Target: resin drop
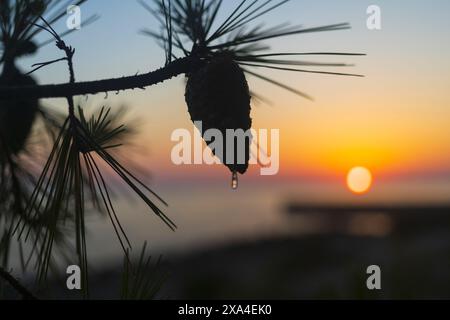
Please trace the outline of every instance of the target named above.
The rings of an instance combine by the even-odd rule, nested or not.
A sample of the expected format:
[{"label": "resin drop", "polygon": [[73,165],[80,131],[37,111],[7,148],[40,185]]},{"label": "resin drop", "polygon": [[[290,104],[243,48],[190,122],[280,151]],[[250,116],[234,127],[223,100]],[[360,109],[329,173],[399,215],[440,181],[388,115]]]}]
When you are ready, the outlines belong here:
[{"label": "resin drop", "polygon": [[232,189],[235,190],[238,188],[238,174],[237,172],[233,172],[232,177]]}]

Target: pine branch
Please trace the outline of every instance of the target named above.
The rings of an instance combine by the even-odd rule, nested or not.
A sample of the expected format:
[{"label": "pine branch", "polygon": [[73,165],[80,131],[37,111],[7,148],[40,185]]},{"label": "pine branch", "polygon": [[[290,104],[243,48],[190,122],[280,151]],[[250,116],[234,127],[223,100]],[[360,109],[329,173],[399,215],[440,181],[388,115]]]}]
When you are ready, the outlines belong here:
[{"label": "pine branch", "polygon": [[1,267],[0,268],[0,277],[2,278],[22,296],[23,300],[37,300],[37,298],[16,279],[9,273]]},{"label": "pine branch", "polygon": [[84,82],[50,85],[24,86],[0,87],[0,100],[11,100],[23,98],[25,96],[30,99],[49,98],[64,98],[68,96],[73,96],[91,94],[114,91],[118,92],[123,90],[136,89],[140,89],[160,83],[182,74],[188,73],[191,68],[192,62],[191,58],[188,57],[175,60],[164,67],[154,71],[145,74],[104,80]]}]

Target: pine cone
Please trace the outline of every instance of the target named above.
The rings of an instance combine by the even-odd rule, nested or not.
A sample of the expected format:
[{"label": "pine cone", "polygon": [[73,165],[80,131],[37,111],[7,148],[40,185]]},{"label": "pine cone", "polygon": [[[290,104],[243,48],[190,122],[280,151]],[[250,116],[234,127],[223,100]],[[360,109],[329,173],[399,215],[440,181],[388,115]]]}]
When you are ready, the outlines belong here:
[{"label": "pine cone", "polygon": [[237,172],[243,174],[247,171],[250,157],[250,152],[251,138],[246,138],[245,147],[245,163],[238,164],[238,153],[243,151],[238,149],[239,144],[234,140],[234,161],[231,163],[227,163],[226,152],[227,141],[226,134],[227,129],[241,129],[245,132],[252,128],[252,120],[250,116],[251,109],[250,102],[251,98],[248,85],[243,71],[240,67],[232,58],[231,53],[221,53],[210,60],[206,62],[195,71],[188,75],[188,79],[185,97],[192,122],[202,121],[202,135],[209,129],[218,129],[222,134],[224,138],[223,155],[216,155],[233,173]]},{"label": "pine cone", "polygon": [[[6,101],[0,101],[0,138],[3,146],[9,154],[17,154],[24,149],[26,141],[30,134],[38,108],[38,100],[20,99],[22,100]],[[11,67],[9,72],[0,75],[0,86],[23,85],[35,85],[36,83],[32,77],[21,74],[15,67]]]}]

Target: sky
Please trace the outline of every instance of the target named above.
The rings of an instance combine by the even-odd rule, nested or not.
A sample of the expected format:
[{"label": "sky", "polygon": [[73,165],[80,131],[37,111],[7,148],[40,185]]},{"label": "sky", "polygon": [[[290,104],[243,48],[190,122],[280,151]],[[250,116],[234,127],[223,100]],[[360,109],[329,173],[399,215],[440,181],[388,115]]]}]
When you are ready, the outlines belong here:
[{"label": "sky", "polygon": [[[280,172],[277,179],[308,179],[313,181],[340,179],[354,166],[364,166],[370,169],[377,179],[433,179],[450,178],[450,96],[448,92],[450,81],[450,44],[447,40],[450,27],[450,2],[446,0],[434,0],[432,4],[424,0],[386,0],[382,1],[350,0],[293,0],[260,20],[269,26],[287,22],[308,27],[347,22],[353,27],[349,30],[293,36],[267,42],[277,52],[320,51],[334,51],[366,53],[365,57],[344,57],[321,59],[317,61],[344,62],[355,65],[344,71],[364,74],[365,78],[357,78],[270,71],[264,73],[314,96],[313,103],[254,78],[249,78],[251,89],[270,99],[272,104],[259,103],[253,105],[252,114],[255,129],[280,129]],[[105,0],[90,0],[82,9],[82,19],[94,14],[100,15],[100,20],[68,36],[65,41],[76,48],[75,63],[77,81],[94,80],[148,72],[164,65],[164,53],[150,38],[137,33],[144,28],[155,29],[159,27],[154,18],[135,1]],[[89,98],[91,104],[116,106],[122,104],[129,106],[139,118],[142,132],[137,142],[143,151],[137,160],[161,178],[178,181],[228,176],[227,169],[222,167],[175,167],[170,160],[170,152],[175,143],[170,141],[172,131],[179,128],[193,129],[184,100],[184,77],[179,77],[141,92],[111,93],[106,100],[104,94]],[[61,83],[67,81],[66,65],[60,64],[35,73],[40,83]],[[25,70],[35,63],[59,57],[60,53],[50,44],[43,48],[37,55],[22,61],[21,66]],[[382,29],[374,31],[366,29],[367,7],[375,3],[381,8]],[[222,19],[238,4],[238,0],[226,0],[224,5]],[[50,100],[45,102],[56,108],[65,108],[64,101]],[[247,179],[261,179],[258,168],[252,168]],[[64,21],[57,25],[57,31],[64,31]]]},{"label": "sky", "polygon": [[[141,243],[145,240],[157,247],[174,243],[181,248],[192,242],[210,243],[230,239],[237,235],[248,237],[288,229],[298,233],[299,226],[307,231],[310,226],[288,219],[283,210],[288,202],[399,202],[408,201],[447,202],[450,191],[450,96],[448,92],[450,77],[450,43],[447,39],[450,28],[450,0],[292,0],[260,20],[268,26],[288,22],[310,27],[347,22],[353,27],[349,30],[301,35],[268,41],[274,52],[305,52],[333,51],[365,53],[363,57],[320,58],[316,61],[343,62],[355,65],[340,71],[364,74],[364,78],[343,77],[271,71],[263,73],[313,96],[315,101],[309,101],[253,78],[248,78],[251,90],[271,100],[272,104],[254,103],[252,107],[253,128],[258,129],[280,129],[280,173],[274,177],[261,177],[259,167],[253,167],[240,180],[239,193],[230,189],[230,172],[223,166],[175,166],[170,159],[171,151],[175,144],[170,138],[173,131],[180,128],[193,129],[184,99],[185,78],[181,76],[159,85],[142,90],[97,95],[78,99],[81,105],[118,107],[125,104],[138,120],[140,134],[134,143],[138,148],[125,149],[124,154],[152,174],[151,187],[171,205],[166,212],[179,226],[177,233],[168,232],[143,204],[132,197],[120,197],[116,204],[122,222],[133,243]],[[138,34],[143,28],[158,29],[158,22],[134,0],[90,0],[81,9],[83,20],[94,14],[100,15],[100,20],[66,37],[65,41],[76,49],[74,60],[77,81],[96,80],[148,72],[164,66],[164,53],[151,38]],[[110,225],[102,221],[92,226],[92,256],[123,255]],[[346,173],[355,166],[366,166],[374,176],[373,190],[363,195],[352,194],[345,186]],[[43,84],[67,82],[67,66],[62,62],[40,70],[33,75]],[[52,45],[47,45],[37,55],[21,60],[20,65],[23,70],[30,70],[32,64],[59,58],[62,54]],[[381,8],[382,30],[368,31],[366,8],[373,3]],[[67,110],[65,99],[42,101],[46,105],[59,110]],[[238,4],[240,0],[226,0],[223,7],[222,20]],[[66,31],[65,20],[55,26],[58,32]],[[47,36],[40,34],[40,40],[48,40]]]}]

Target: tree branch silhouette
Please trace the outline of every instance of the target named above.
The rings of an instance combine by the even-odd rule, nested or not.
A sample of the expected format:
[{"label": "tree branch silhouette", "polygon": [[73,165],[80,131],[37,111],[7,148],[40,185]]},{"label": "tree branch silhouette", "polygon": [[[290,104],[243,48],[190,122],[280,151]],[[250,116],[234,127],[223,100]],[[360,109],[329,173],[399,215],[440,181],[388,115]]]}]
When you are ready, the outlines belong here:
[{"label": "tree branch silhouette", "polygon": [[143,89],[149,86],[155,85],[182,74],[188,73],[192,66],[192,58],[186,57],[178,59],[159,69],[145,74],[103,80],[83,82],[49,85],[23,86],[0,87],[0,100],[6,100],[17,99],[25,96],[30,99],[45,98],[64,98],[68,96],[73,96],[91,94],[95,94],[103,92],[120,91],[134,89]]}]

